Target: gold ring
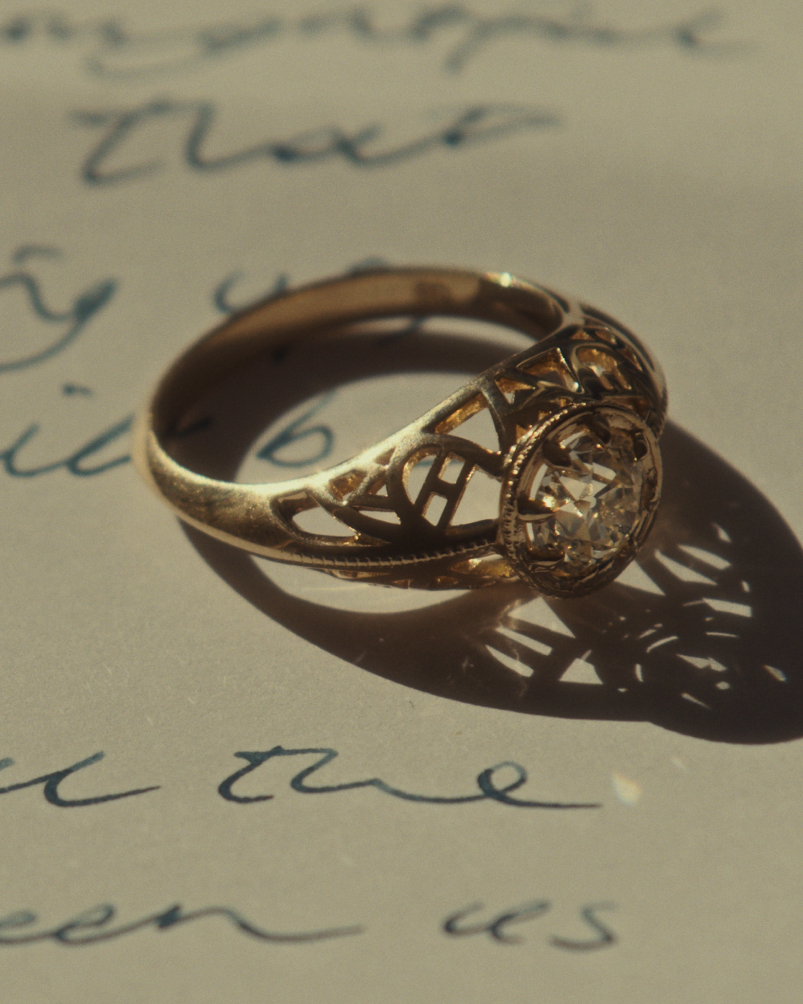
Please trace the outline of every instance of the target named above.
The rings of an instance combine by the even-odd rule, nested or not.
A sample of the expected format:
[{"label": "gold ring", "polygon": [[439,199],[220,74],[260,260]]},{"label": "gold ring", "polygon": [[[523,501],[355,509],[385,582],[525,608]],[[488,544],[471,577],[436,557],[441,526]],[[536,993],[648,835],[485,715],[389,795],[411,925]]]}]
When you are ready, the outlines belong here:
[{"label": "gold ring", "polygon": [[[661,493],[661,464],[658,441],[666,416],[666,391],[662,373],[641,342],[614,320],[592,308],[505,273],[480,273],[432,268],[404,268],[359,273],[278,294],[238,314],[188,349],[166,373],[137,424],[134,454],[141,473],[184,521],[229,544],[278,561],[306,565],[340,577],[406,587],[439,588],[477,587],[521,580],[542,594],[564,597],[581,596],[613,580],[633,557],[650,529]],[[167,446],[182,417],[208,390],[255,359],[297,340],[318,337],[350,324],[393,317],[464,317],[498,324],[533,337],[535,343],[482,373],[410,425],[353,458],[314,475],[272,484],[243,484],[213,479],[186,469],[171,456]],[[500,483],[499,510],[478,521],[459,523],[456,512],[470,479],[480,471]],[[460,436],[460,426],[487,408],[499,440],[495,450]],[[319,507],[340,522],[345,536],[310,532],[298,525],[298,516]],[[410,488],[410,472],[422,462],[428,468],[420,488]]]}]

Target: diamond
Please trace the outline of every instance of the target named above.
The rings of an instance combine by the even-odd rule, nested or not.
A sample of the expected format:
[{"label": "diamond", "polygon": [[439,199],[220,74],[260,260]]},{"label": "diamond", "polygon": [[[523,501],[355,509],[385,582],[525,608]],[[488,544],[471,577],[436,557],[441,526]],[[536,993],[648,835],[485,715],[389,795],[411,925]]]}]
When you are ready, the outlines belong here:
[{"label": "diamond", "polygon": [[530,429],[512,451],[500,501],[500,535],[507,561],[521,579],[544,595],[568,598],[582,596],[615,579],[634,556],[650,531],[660,497],[662,477],[660,451],[654,429],[638,413],[606,403],[579,403],[559,411]]},{"label": "diamond", "polygon": [[560,553],[563,558],[552,568],[553,574],[574,578],[588,574],[601,563],[612,559],[627,544],[643,516],[645,484],[654,468],[651,456],[639,449],[640,442],[628,422],[609,417],[603,428],[597,417],[592,421],[586,419],[562,428],[550,437],[533,472],[525,520],[533,558],[537,560],[539,552]]}]

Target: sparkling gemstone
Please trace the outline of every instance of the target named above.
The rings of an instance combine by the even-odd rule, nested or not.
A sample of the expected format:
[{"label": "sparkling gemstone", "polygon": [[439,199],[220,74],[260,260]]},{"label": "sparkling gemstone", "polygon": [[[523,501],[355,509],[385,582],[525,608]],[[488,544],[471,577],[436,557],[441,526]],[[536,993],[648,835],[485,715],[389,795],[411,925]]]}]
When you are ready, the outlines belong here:
[{"label": "sparkling gemstone", "polygon": [[528,524],[532,547],[537,552],[561,552],[563,557],[554,572],[571,576],[584,575],[600,562],[611,558],[626,544],[642,513],[644,480],[653,463],[648,454],[637,460],[640,453],[633,429],[608,423],[601,430],[579,423],[564,430],[551,441],[532,483],[531,494],[534,512],[539,514]]}]

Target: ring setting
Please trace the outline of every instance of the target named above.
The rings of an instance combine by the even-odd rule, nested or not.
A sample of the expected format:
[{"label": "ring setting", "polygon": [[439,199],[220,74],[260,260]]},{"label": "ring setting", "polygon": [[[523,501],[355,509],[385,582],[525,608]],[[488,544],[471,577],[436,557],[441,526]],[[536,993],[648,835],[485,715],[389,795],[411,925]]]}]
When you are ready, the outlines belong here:
[{"label": "ring setting", "polygon": [[592,591],[615,578],[632,559],[648,533],[660,498],[661,464],[657,441],[648,426],[624,410],[580,405],[557,413],[526,435],[516,448],[501,494],[500,528],[508,560],[523,580],[541,593],[558,596],[578,596]]},{"label": "ring setting", "polygon": [[[407,268],[359,273],[276,295],[233,317],[185,352],[164,377],[137,424],[134,455],[141,473],[184,521],[228,543],[278,561],[306,565],[340,577],[403,587],[474,588],[520,580],[541,594],[566,598],[584,595],[612,581],[633,558],[649,532],[660,499],[661,465],[658,441],[666,416],[666,390],[660,368],[640,341],[616,321],[590,307],[504,273],[477,273],[435,268]],[[208,389],[255,358],[297,341],[336,336],[345,326],[394,316],[463,317],[492,322],[532,336],[533,344],[481,373],[413,423],[347,461],[320,473],[275,484],[246,485],[212,479],[185,468],[171,456],[171,430]],[[480,520],[463,521],[460,506],[471,478],[484,475],[499,482],[499,509]],[[470,418],[487,409],[494,424],[496,448],[482,446],[460,431]],[[304,530],[302,515],[320,508],[339,523],[342,533],[328,534]],[[415,468],[424,480],[413,490]]]}]

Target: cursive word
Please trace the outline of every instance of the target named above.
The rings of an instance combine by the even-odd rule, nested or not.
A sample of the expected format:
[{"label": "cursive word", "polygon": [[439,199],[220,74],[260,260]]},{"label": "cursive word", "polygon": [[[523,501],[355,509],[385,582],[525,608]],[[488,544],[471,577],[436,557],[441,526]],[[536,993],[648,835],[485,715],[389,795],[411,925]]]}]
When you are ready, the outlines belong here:
[{"label": "cursive word", "polygon": [[[98,804],[143,794],[147,792],[156,790],[161,786],[154,786],[81,799],[64,799],[59,793],[58,789],[61,782],[70,775],[100,761],[104,756],[104,752],[97,752],[91,756],[66,768],[37,777],[27,781],[0,788],[0,795],[42,784],[44,797],[50,804],[60,807],[80,807]],[[15,762],[10,758],[2,758],[0,762],[0,770],[13,766]]]},{"label": "cursive word", "polygon": [[278,296],[288,290],[290,286],[290,279],[288,273],[279,273],[263,295],[243,303],[237,304],[232,303],[230,299],[231,290],[244,278],[244,273],[239,270],[232,273],[222,280],[215,288],[212,294],[212,303],[217,310],[226,315],[235,313],[244,309],[254,303],[273,296]]},{"label": "cursive word", "polygon": [[36,318],[57,331],[55,335],[49,335],[45,345],[24,353],[16,358],[0,359],[0,374],[22,370],[47,360],[61,352],[78,337],[90,321],[110,300],[119,286],[115,279],[102,280],[79,292],[70,306],[62,310],[55,310],[48,306],[43,295],[40,279],[28,268],[22,267],[31,259],[57,259],[62,256],[60,250],[53,247],[27,245],[18,248],[12,255],[11,260],[15,267],[12,271],[0,276],[0,292],[21,290],[31,311]]},{"label": "cursive word", "polygon": [[[319,396],[303,414],[290,422],[257,451],[256,456],[277,466],[289,468],[298,468],[320,463],[331,454],[334,443],[334,434],[331,428],[325,424],[310,425],[306,424],[328,405],[335,395],[333,390]],[[287,447],[310,438],[317,439],[317,448],[301,458],[292,460],[280,457],[277,453]]]},{"label": "cursive word", "polygon": [[63,470],[76,477],[92,477],[106,472],[130,461],[130,455],[126,453],[95,463],[90,463],[90,458],[115,441],[128,433],[133,422],[133,416],[127,416],[62,457],[46,463],[27,467],[20,459],[20,451],[39,434],[41,426],[37,423],[32,423],[20,433],[10,446],[0,452],[0,464],[5,473],[15,478],[31,478]]},{"label": "cursive word", "polygon": [[117,927],[107,927],[116,915],[116,909],[112,904],[104,903],[89,909],[56,927],[32,933],[16,934],[4,933],[28,927],[38,921],[37,915],[28,911],[20,911],[0,918],[0,945],[24,945],[50,940],[69,947],[89,945],[118,938],[148,927],[163,931],[184,923],[217,916],[229,921],[241,932],[264,942],[283,943],[312,942],[362,933],[363,927],[358,925],[292,933],[278,933],[259,928],[234,909],[223,906],[212,906],[186,912],[179,903],[159,912]]},{"label": "cursive word", "polygon": [[57,43],[89,43],[85,68],[95,76],[124,80],[151,79],[181,71],[201,69],[217,60],[290,38],[309,43],[329,35],[344,34],[363,46],[424,48],[446,39],[446,52],[441,57],[441,67],[445,72],[458,73],[492,44],[506,38],[525,38],[565,47],[570,44],[625,49],[662,44],[697,52],[720,51],[726,47],[706,37],[706,33],[722,23],[722,15],[710,10],[677,21],[636,28],[618,27],[597,14],[590,4],[564,3],[564,13],[550,3],[548,11],[535,12],[514,6],[502,11],[456,2],[423,5],[394,19],[383,5],[357,3],[324,13],[318,9],[286,15],[264,13],[188,27],[135,31],[120,16],[78,22],[64,12],[32,11],[15,14],[0,22],[0,42],[18,46],[40,38]]},{"label": "cursive word", "polygon": [[[163,169],[166,161],[160,158],[125,162],[125,145],[135,136],[138,149],[149,126],[175,121],[180,145],[180,157],[185,166],[196,172],[225,171],[262,160],[286,167],[341,159],[354,167],[378,167],[425,155],[444,148],[455,149],[529,130],[560,125],[560,118],[552,112],[531,105],[497,104],[479,104],[461,108],[444,125],[422,131],[416,138],[392,145],[381,146],[389,127],[375,122],[351,131],[335,126],[323,126],[289,138],[261,140],[221,155],[210,155],[205,151],[220,111],[214,102],[159,99],[124,108],[76,113],[73,119],[82,125],[103,130],[101,138],[84,160],[80,173],[85,182],[94,186],[112,185],[141,179]],[[113,154],[124,160],[122,166],[108,168],[107,161]]]},{"label": "cursive word", "polygon": [[[283,294],[291,288],[291,278],[287,272],[279,272],[263,293],[244,302],[233,304],[230,299],[231,290],[246,276],[242,270],[236,270],[223,279],[214,289],[212,295],[213,306],[223,314],[231,314],[245,309],[254,303]],[[354,275],[377,270],[383,271],[392,269],[392,263],[380,256],[369,256],[351,265],[345,270],[345,274]],[[416,327],[420,326],[425,318],[416,318]]]},{"label": "cursive word", "polygon": [[[278,296],[287,291],[291,286],[290,276],[284,272],[279,273],[264,293],[260,296],[239,304],[232,303],[230,297],[231,290],[244,278],[244,273],[239,270],[232,273],[220,282],[213,292],[212,298],[213,306],[223,314],[231,314],[245,309],[255,303],[274,296]],[[384,345],[418,331],[427,320],[426,315],[408,318],[396,331],[385,332],[375,340],[375,344]],[[384,271],[394,267],[388,260],[378,256],[371,256],[347,268],[346,274],[355,275],[370,271]],[[285,350],[273,350],[273,358],[278,361],[282,358]]]},{"label": "cursive word", "polygon": [[[507,933],[507,927],[537,918],[549,911],[551,904],[548,900],[540,899],[507,909],[483,922],[472,924],[461,923],[467,916],[482,909],[483,903],[475,903],[450,915],[443,923],[442,928],[445,933],[454,936],[465,936],[485,934],[498,943],[507,944],[521,943],[524,939],[520,936]],[[610,903],[599,903],[581,907],[580,917],[595,933],[595,938],[578,940],[552,935],[547,942],[554,947],[570,951],[588,951],[616,944],[617,936],[595,916],[598,911],[615,909],[615,905]]]},{"label": "cursive word", "polygon": [[[232,789],[236,783],[268,761],[283,757],[316,756],[317,760],[294,775],[289,784],[294,791],[304,794],[327,794],[365,788],[373,788],[389,796],[412,802],[445,805],[456,805],[488,800],[521,808],[556,809],[592,809],[601,807],[600,803],[576,803],[532,801],[515,798],[510,794],[526,783],[528,776],[525,768],[511,761],[502,762],[480,772],[475,781],[480,793],[454,796],[436,796],[411,793],[395,787],[376,777],[338,784],[314,786],[307,783],[309,777],[335,759],[339,752],[330,748],[313,748],[285,749],[281,746],[275,746],[271,750],[256,752],[238,752],[233,755],[247,761],[247,765],[229,776],[219,786],[218,791],[224,799],[242,804],[261,802],[273,799],[271,793],[252,796],[236,795]],[[506,768],[515,772],[515,779],[500,787],[494,782],[494,775]]]}]

